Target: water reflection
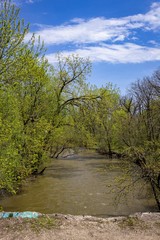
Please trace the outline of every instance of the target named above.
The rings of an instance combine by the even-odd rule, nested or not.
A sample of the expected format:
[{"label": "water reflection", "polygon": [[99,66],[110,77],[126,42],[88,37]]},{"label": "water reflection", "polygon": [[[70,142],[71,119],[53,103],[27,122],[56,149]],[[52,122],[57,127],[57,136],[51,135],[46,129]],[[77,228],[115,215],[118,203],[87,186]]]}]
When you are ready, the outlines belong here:
[{"label": "water reflection", "polygon": [[23,189],[23,192],[19,195],[3,199],[0,203],[6,211],[25,211],[27,210],[45,213],[85,214],[101,216],[127,215],[135,212],[150,211],[156,211],[154,199],[150,196],[145,196],[147,186],[143,187],[143,193],[141,190],[141,185],[137,186],[136,192],[130,192],[126,200],[121,203],[117,206],[114,200],[117,192],[111,190],[107,185],[112,185],[112,190],[114,190],[114,179],[121,174],[121,168],[110,168],[111,165],[121,165],[120,160],[110,160],[105,158],[105,157],[89,151],[70,158],[54,160],[52,164],[45,171],[43,176],[40,176],[33,181],[27,182]]}]

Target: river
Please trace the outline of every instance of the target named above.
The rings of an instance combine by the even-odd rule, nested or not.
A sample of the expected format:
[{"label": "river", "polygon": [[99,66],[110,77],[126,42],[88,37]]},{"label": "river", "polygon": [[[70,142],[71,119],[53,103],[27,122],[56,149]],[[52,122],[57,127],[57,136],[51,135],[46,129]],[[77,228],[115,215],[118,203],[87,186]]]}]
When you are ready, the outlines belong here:
[{"label": "river", "polygon": [[107,159],[106,157],[92,151],[86,151],[70,157],[53,160],[52,162],[45,171],[44,174],[26,182],[22,189],[21,193],[15,196],[7,197],[1,199],[0,203],[5,211],[35,211],[43,213],[58,213],[80,215],[91,215],[104,217],[109,216],[126,215],[131,214],[136,212],[155,211],[157,210],[152,194],[147,194],[149,186],[146,185],[142,182],[136,186],[136,190],[128,193],[124,199],[120,201],[118,205],[116,201],[119,191],[115,186],[115,178],[121,176],[122,172],[121,165],[121,160],[111,159]]}]

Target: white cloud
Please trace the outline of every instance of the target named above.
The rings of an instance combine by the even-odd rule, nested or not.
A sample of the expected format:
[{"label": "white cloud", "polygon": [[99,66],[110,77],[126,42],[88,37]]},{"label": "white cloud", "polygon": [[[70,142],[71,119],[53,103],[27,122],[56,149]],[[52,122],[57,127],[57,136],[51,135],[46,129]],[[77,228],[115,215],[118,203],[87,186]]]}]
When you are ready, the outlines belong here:
[{"label": "white cloud", "polygon": [[160,46],[160,45],[157,41],[153,40],[149,40],[151,41],[148,41],[148,43],[153,45],[156,46]]},{"label": "white cloud", "polygon": [[[124,44],[115,44],[111,45],[107,44],[102,44],[102,46],[94,47],[87,47],[73,51],[63,52],[61,53],[65,56],[67,56],[71,54],[77,54],[80,56],[85,58],[88,57],[93,61],[100,62],[121,63],[141,63],[143,62],[160,60],[160,48],[155,48],[137,45],[137,44],[130,43],[126,43]],[[45,56],[51,64],[56,62],[56,55],[54,54],[49,54]]]},{"label": "white cloud", "polygon": [[32,0],[26,0],[26,3],[34,3],[34,1]]},{"label": "white cloud", "polygon": [[12,4],[13,2],[14,4],[19,6],[20,5],[24,4],[24,3],[28,4],[32,4],[40,0],[12,0]]},{"label": "white cloud", "polygon": [[[108,20],[101,18],[95,18],[87,21],[84,20],[80,22],[73,24],[73,20],[71,24],[66,25],[62,25],[55,27],[48,27],[36,32],[36,35],[40,35],[41,39],[44,40],[45,44],[49,45],[56,44],[66,43],[70,42],[75,43],[95,43],[100,41],[104,41],[112,39],[116,39],[118,37],[123,36],[123,38],[128,37],[129,33],[127,28],[123,26],[116,26],[113,19],[113,25],[112,23],[108,23],[107,24]],[[32,37],[31,36],[31,32],[29,35],[28,33],[28,38]],[[114,24],[114,29],[113,27]]]},{"label": "white cloud", "polygon": [[[79,18],[72,19],[69,23],[65,23],[59,26],[55,26],[37,25],[39,29],[35,34],[36,36],[40,36],[42,41],[43,40],[47,46],[52,46],[60,44],[69,44],[71,43],[72,51],[66,51],[62,52],[65,57],[71,54],[77,54],[82,57],[86,58],[89,57],[93,61],[99,62],[122,63],[140,63],[150,61],[160,61],[160,45],[156,44],[155,40],[148,40],[145,45],[139,44],[134,44],[138,42],[139,33],[138,35],[138,30],[148,32],[152,31],[154,32],[160,30],[160,2],[152,4],[149,11],[145,14],[140,14],[119,18],[113,18],[107,19],[103,17],[99,17],[86,20]],[[56,58],[54,53],[46,55],[46,57],[50,63],[56,62]],[[30,39],[32,33],[29,33],[26,39]]]},{"label": "white cloud", "polygon": [[[101,17],[94,18],[87,20],[82,19],[78,18],[77,19],[73,19],[68,23],[63,25],[57,26],[53,26],[47,27],[45,26],[35,33],[38,37],[40,35],[42,40],[44,41],[46,45],[62,44],[69,43],[96,43],[108,41],[112,41],[114,42],[119,41],[123,41],[129,38],[132,38],[135,31],[139,29],[147,31],[154,31],[160,29],[160,3],[157,2],[152,4],[149,11],[145,14],[139,14],[125,17],[121,18],[114,18],[108,19]],[[31,37],[32,33],[29,33],[26,39],[28,39]]]}]

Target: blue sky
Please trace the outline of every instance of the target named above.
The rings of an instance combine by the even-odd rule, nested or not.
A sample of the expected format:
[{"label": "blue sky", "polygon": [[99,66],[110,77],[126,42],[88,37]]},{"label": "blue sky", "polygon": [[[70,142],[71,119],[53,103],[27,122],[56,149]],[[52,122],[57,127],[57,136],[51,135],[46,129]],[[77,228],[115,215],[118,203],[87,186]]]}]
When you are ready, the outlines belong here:
[{"label": "blue sky", "polygon": [[111,82],[119,87],[122,93],[129,87],[131,82],[148,75],[152,74],[160,65],[160,1],[154,0],[14,0],[14,3],[21,7],[21,17],[24,18],[26,23],[30,22],[30,32],[26,38],[30,38],[31,34],[35,31],[36,36],[40,35],[42,40],[44,40],[47,51],[46,56],[51,64],[55,64],[55,53],[60,51],[66,56],[73,53],[78,54],[82,57],[89,57],[93,63],[92,74],[89,79],[90,83],[99,86],[105,86],[107,82]]}]

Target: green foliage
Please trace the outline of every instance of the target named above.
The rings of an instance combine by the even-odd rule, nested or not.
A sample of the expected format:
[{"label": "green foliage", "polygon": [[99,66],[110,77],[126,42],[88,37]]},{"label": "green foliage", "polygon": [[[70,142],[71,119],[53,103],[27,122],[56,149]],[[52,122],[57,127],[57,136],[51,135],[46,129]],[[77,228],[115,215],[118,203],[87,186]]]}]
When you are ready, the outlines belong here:
[{"label": "green foliage", "polygon": [[[42,56],[39,60],[38,50],[42,52],[40,45],[34,48],[34,38],[31,39],[29,45],[24,43],[24,38],[28,31],[28,26],[24,26],[24,21],[19,19],[19,9],[8,0],[1,3],[0,18],[0,29],[1,33],[0,40],[1,49],[0,58],[0,150],[0,189],[5,189],[10,192],[16,193],[23,179],[31,173],[35,167],[41,164],[42,160],[39,160],[39,156],[42,151],[43,141],[46,135],[44,126],[48,126],[48,122],[46,122],[41,113],[41,108],[38,108],[39,104],[44,101],[43,97],[44,87],[47,84],[48,78],[46,73],[48,65]],[[30,124],[37,115],[39,115],[35,124]]]},{"label": "green foliage", "polygon": [[126,157],[126,158],[135,168],[139,167],[139,176],[147,181],[151,186],[152,191],[159,210],[160,208],[160,157],[159,118],[159,91],[156,90],[159,89],[159,74],[157,71],[155,78],[146,78],[133,84],[130,90],[130,97],[126,97],[122,99],[122,107],[125,113],[122,117],[121,121],[122,125],[122,130],[121,135],[124,144],[123,147]]},{"label": "green foliage", "polygon": [[118,138],[117,139],[118,134],[117,134],[119,126],[119,114],[120,110],[119,101],[119,95],[117,90],[115,89],[109,84],[109,85],[104,88],[97,89],[95,88],[91,91],[98,96],[97,98],[90,101],[81,108],[80,109],[78,113],[79,114],[79,118],[77,122],[81,124],[81,130],[85,129],[86,135],[92,146],[92,147],[95,146],[100,152],[105,153],[111,154],[116,151],[117,151],[119,147]]},{"label": "green foliage", "polygon": [[56,219],[52,217],[50,217],[46,215],[47,216],[43,216],[36,219],[29,219],[24,221],[27,222],[34,231],[39,233],[39,232],[43,230],[41,229],[47,229],[49,230],[57,227],[58,225],[59,227],[59,221]]},{"label": "green foliage", "polygon": [[45,49],[39,38],[38,43],[33,35],[27,43],[25,37],[29,30],[29,26],[24,24],[24,21],[19,18],[19,9],[9,0],[1,1],[0,12],[0,122],[0,189],[4,189],[13,193],[17,192],[24,179],[31,174],[46,166],[51,157],[57,157],[64,149],[69,148],[81,147],[96,148],[100,152],[108,154],[111,158],[113,154],[117,156],[125,155],[128,162],[132,164],[135,168],[139,167],[140,171],[140,176],[150,183],[157,203],[160,209],[160,118],[159,110],[160,104],[160,73],[158,70],[151,79],[146,78],[132,85],[128,96],[121,98],[118,91],[110,83],[105,87],[97,88],[86,83],[86,77],[90,74],[91,68],[90,60],[81,58],[76,55],[72,55],[64,58],[61,54],[57,55],[57,63],[54,67],[49,65],[44,55]]},{"label": "green foliage", "polygon": [[[12,92],[11,88],[8,87],[7,89],[1,89],[0,92],[0,147],[1,151],[0,152],[0,163],[1,167],[0,172],[0,188],[4,188],[10,191],[14,192],[13,184],[15,187],[23,177],[24,172],[23,168],[23,164],[21,164],[21,156],[19,155],[19,151],[21,151],[22,147],[21,141],[22,139],[22,127],[21,120],[18,109],[18,104],[15,97],[13,92]],[[18,172],[22,172],[19,176]]]},{"label": "green foliage", "polygon": [[[24,21],[19,19],[19,10],[20,9],[16,8],[14,4],[12,4],[10,0],[6,0],[1,2],[0,11],[0,46],[1,46],[0,51],[0,75],[1,77],[0,82],[3,83],[10,83],[10,80],[11,82],[15,73],[16,73],[15,70],[19,70],[22,69],[18,66],[17,61],[17,56],[19,56],[23,53],[24,49],[27,46],[23,43],[24,39],[24,38],[28,31],[28,26],[29,25],[25,26]],[[14,68],[15,63],[18,69],[14,69]]]},{"label": "green foliage", "polygon": [[130,217],[130,216],[126,218],[121,220],[118,225],[119,225],[120,228],[124,229],[129,228],[130,230],[141,229],[139,230],[146,229],[147,229],[147,224],[146,226],[145,222],[140,219],[136,217],[132,217],[134,216]]},{"label": "green foliage", "polygon": [[[9,0],[1,2],[0,15],[0,43],[1,47],[0,52],[0,150],[0,189],[4,189],[12,193],[16,193],[23,180],[29,175],[43,167],[48,163],[50,156],[55,157],[62,150],[68,147],[73,147],[79,145],[83,145],[80,140],[75,142],[77,138],[76,131],[75,110],[87,102],[96,97],[91,94],[85,82],[85,78],[90,71],[91,66],[90,61],[73,55],[66,58],[58,54],[58,63],[55,68],[50,66],[44,56],[44,48],[40,41],[37,43],[34,36],[25,44],[25,37],[29,30],[28,24],[26,27],[24,21],[19,18],[19,9]],[[78,129],[82,136],[85,131]],[[88,142],[83,137],[83,141]]]}]

